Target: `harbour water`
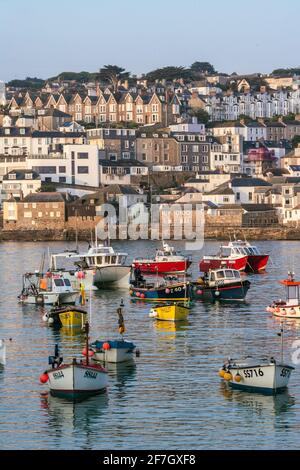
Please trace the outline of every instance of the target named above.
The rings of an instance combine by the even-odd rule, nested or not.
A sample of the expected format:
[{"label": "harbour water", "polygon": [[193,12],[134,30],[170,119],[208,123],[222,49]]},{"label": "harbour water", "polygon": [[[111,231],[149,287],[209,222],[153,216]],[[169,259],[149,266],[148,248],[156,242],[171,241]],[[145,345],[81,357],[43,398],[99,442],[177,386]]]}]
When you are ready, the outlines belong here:
[{"label": "harbour water", "polygon": [[[300,409],[300,366],[296,365],[286,392],[273,397],[229,390],[218,376],[218,370],[226,358],[251,356],[257,358],[279,355],[280,343],[277,333],[280,328],[280,321],[264,310],[273,299],[283,297],[283,289],[277,281],[286,277],[287,271],[293,269],[300,279],[300,242],[257,242],[261,250],[270,253],[271,259],[266,274],[249,276],[251,286],[245,303],[197,303],[193,305],[188,321],[176,326],[167,322],[157,322],[148,316],[151,304],[129,301],[128,289],[92,292],[92,339],[118,337],[116,309],[122,296],[125,304],[124,314],[126,329],[125,338],[134,341],[141,352],[135,367],[109,367],[109,388],[107,393],[76,403],[48,396],[46,386],[39,384],[39,376],[47,367],[48,355],[53,354],[54,343],[59,343],[64,358],[79,355],[84,343],[84,336],[51,328],[42,321],[43,308],[19,305],[17,297],[20,292],[22,272],[39,269],[41,257],[48,247],[54,252],[75,247],[65,243],[23,243],[5,242],[0,245],[0,338],[5,338],[7,346],[7,364],[0,369],[0,435],[1,449],[260,449],[299,449]],[[134,242],[116,242],[114,246],[128,252],[130,262],[135,256],[152,255],[159,244],[155,242],[138,241]],[[285,325],[285,360],[291,362],[293,342],[300,338],[300,322],[286,320]],[[202,254],[214,252],[220,243],[206,242],[203,252],[191,252],[195,262],[193,266],[194,278],[198,275],[198,262]],[[178,242],[176,248],[185,246]]]}]

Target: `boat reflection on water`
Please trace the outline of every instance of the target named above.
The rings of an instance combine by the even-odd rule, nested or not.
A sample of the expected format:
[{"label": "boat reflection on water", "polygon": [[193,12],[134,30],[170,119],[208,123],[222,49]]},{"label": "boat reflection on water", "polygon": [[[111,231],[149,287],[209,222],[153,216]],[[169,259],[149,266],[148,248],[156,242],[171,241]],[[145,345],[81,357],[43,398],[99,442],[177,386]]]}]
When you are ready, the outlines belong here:
[{"label": "boat reflection on water", "polygon": [[176,322],[170,321],[165,321],[157,320],[153,321],[153,329],[155,329],[159,334],[159,339],[164,339],[168,340],[172,339],[176,339],[176,333],[183,332],[189,328],[189,322],[186,318],[186,320]]},{"label": "boat reflection on water", "polygon": [[[48,428],[49,436],[53,436],[53,431],[55,436],[55,440],[58,448],[64,448],[64,441],[72,432],[80,433],[81,438],[85,438],[87,449],[93,444],[90,441],[90,436],[94,429],[95,421],[100,422],[103,415],[107,410],[108,404],[108,394],[104,393],[83,399],[69,400],[51,396],[50,393],[47,392],[40,395],[41,408],[48,414]],[[99,439],[99,436],[95,438]]]},{"label": "boat reflection on water", "polygon": [[261,416],[265,416],[268,412],[275,415],[289,411],[295,405],[295,398],[289,394],[287,390],[273,395],[260,393],[249,392],[234,390],[225,383],[223,381],[220,385],[220,390],[222,394],[226,399],[251,410]]}]

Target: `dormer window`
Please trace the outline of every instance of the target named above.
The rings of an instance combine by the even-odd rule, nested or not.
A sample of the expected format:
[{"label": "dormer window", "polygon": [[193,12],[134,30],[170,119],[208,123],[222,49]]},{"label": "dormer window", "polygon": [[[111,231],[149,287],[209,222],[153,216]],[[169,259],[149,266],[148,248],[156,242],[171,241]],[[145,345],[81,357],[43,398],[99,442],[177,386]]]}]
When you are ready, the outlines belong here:
[{"label": "dormer window", "polygon": [[20,134],[25,135],[25,129],[23,128],[20,129]]},{"label": "dormer window", "polygon": [[8,135],[10,134],[10,129],[9,128],[5,128],[5,134]]},{"label": "dormer window", "polygon": [[16,174],[14,173],[10,173],[8,176],[9,179],[11,180],[15,180],[16,178]]},{"label": "dormer window", "polygon": [[26,173],[25,175],[25,179],[32,179],[32,173]]}]

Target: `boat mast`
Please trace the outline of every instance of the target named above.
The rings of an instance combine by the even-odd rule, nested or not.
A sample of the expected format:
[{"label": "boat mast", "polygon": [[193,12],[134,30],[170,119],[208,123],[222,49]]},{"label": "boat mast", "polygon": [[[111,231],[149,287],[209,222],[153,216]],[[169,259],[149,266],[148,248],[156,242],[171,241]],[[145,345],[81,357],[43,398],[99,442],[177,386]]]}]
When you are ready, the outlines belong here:
[{"label": "boat mast", "polygon": [[89,325],[88,320],[85,324],[86,341],[86,364],[88,367],[89,363]]},{"label": "boat mast", "polygon": [[283,364],[283,330],[284,332],[283,327],[283,322],[281,322],[280,337],[281,335],[281,364]]}]

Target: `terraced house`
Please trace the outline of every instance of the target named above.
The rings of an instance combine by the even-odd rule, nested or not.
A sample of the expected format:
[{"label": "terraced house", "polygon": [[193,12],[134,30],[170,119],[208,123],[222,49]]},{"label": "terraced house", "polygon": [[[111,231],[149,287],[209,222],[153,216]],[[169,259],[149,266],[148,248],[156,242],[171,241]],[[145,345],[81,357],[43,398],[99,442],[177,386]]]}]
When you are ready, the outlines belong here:
[{"label": "terraced house", "polygon": [[81,93],[69,94],[48,94],[32,95],[28,92],[12,97],[9,103],[9,109],[11,113],[16,114],[26,113],[35,114],[37,110],[53,108],[70,115],[72,119],[78,122],[83,121],[87,123],[95,122],[96,124],[103,123],[135,122],[139,124],[154,124],[159,123],[166,125],[175,122],[180,115],[181,100],[172,93],[160,93],[156,92],[139,94],[126,91],[112,93],[109,89],[101,90],[97,88],[97,96],[85,95]]}]

